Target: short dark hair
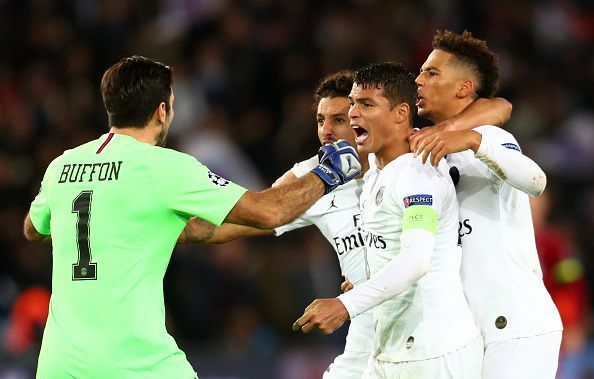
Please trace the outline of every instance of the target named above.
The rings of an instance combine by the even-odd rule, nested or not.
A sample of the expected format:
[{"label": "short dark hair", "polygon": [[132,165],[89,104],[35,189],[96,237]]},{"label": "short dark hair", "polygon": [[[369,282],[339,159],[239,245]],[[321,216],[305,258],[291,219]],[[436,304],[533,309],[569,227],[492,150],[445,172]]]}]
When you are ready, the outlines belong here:
[{"label": "short dark hair", "polygon": [[110,127],[120,127],[127,126],[141,128],[148,124],[157,106],[163,101],[166,106],[166,111],[170,112],[170,98],[172,90],[172,69],[168,66],[144,57],[135,55],[121,60],[105,71],[101,83],[101,90],[103,102],[108,115]]},{"label": "short dark hair", "polygon": [[477,97],[482,98],[492,98],[499,89],[499,81],[498,56],[488,48],[486,41],[475,38],[470,31],[466,30],[461,34],[457,34],[446,30],[445,32],[437,31],[433,39],[433,48],[444,51],[453,55],[453,63],[464,66],[471,71],[476,78],[475,92]]},{"label": "short dark hair", "polygon": [[322,78],[314,92],[313,99],[314,100],[313,107],[316,111],[319,103],[322,98],[326,98],[343,97],[348,98],[354,81],[354,72],[350,70],[344,70],[330,74]]},{"label": "short dark hair", "polygon": [[384,95],[389,101],[392,108],[398,104],[403,103],[408,103],[410,110],[410,116],[411,126],[413,118],[416,113],[417,86],[415,82],[415,77],[403,64],[392,62],[383,62],[379,63],[373,63],[363,67],[355,72],[354,81],[357,85],[366,88],[370,88],[374,87],[383,90]]}]

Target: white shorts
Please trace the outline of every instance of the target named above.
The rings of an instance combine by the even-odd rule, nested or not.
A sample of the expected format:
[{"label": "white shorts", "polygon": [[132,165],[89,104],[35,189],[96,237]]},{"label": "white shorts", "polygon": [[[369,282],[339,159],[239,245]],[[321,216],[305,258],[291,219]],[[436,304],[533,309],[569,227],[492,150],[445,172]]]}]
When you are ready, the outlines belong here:
[{"label": "white shorts", "polygon": [[504,341],[493,342],[486,345],[483,366],[483,379],[512,379],[516,378],[527,379],[555,379],[557,369],[562,335],[561,330],[540,335],[521,338],[516,338]]},{"label": "white shorts", "polygon": [[424,360],[394,363],[390,362],[380,361],[374,357],[370,357],[363,379],[405,379],[414,378],[423,379],[427,378],[436,379],[480,379],[481,377],[483,354],[484,347],[482,338],[479,336],[474,339],[467,345],[455,351],[436,358]]}]

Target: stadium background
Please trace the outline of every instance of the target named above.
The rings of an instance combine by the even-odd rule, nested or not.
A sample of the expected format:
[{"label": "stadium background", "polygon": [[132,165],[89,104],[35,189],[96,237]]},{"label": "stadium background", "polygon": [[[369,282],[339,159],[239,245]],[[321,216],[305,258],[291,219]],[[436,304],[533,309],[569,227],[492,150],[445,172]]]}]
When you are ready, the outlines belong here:
[{"label": "stadium background", "polygon": [[[562,313],[566,329],[559,378],[568,379],[594,376],[594,343],[591,324],[594,263],[594,7],[592,1],[534,0],[316,1],[280,0],[0,0],[0,379],[32,378],[50,289],[51,248],[25,242],[21,234],[21,223],[48,163],[64,150],[96,137],[106,131],[106,119],[100,98],[99,81],[104,70],[124,55],[143,54],[175,67],[176,114],[169,138],[170,146],[195,155],[214,171],[251,189],[263,189],[295,162],[313,155],[318,148],[310,94],[322,74],[380,60],[401,61],[416,73],[429,51],[435,29],[469,30],[486,41],[501,56],[501,95],[512,102],[515,108],[507,128],[514,133],[525,150],[548,174],[547,193],[534,204],[538,241],[546,282]],[[283,236],[240,241],[218,246],[186,246],[176,248],[165,281],[169,328],[203,379],[259,378],[316,379],[342,347],[346,326],[332,336],[302,335],[291,331],[290,325],[313,298],[337,295],[340,273],[331,246],[312,228]]]}]

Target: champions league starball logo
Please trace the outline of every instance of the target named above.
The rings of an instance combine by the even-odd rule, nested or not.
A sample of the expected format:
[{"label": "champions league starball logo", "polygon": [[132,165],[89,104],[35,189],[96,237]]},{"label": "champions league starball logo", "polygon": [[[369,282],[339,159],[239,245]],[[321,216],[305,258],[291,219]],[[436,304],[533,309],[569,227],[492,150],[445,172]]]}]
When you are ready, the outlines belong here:
[{"label": "champions league starball logo", "polygon": [[218,186],[223,187],[227,186],[230,182],[226,179],[220,176],[215,174],[210,171],[208,171],[208,177],[210,181],[214,184]]}]

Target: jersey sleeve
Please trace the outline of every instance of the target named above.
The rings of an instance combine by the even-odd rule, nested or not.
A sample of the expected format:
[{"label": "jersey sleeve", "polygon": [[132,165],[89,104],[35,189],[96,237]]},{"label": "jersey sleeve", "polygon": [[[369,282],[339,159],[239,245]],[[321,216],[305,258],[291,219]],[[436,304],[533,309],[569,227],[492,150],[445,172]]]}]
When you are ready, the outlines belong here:
[{"label": "jersey sleeve", "polygon": [[54,160],[47,168],[41,183],[39,192],[31,204],[29,215],[32,223],[39,234],[50,235],[51,231],[50,223],[51,219],[51,214],[48,199],[48,194],[50,189],[51,177],[52,179],[56,160]]},{"label": "jersey sleeve", "polygon": [[291,222],[274,229],[275,236],[279,236],[287,232],[305,227],[314,224],[307,215],[307,212],[300,216],[295,219]]},{"label": "jersey sleeve", "polygon": [[446,190],[445,187],[448,183],[449,178],[445,178],[443,174],[447,172],[447,164],[443,159],[437,169],[429,164],[422,164],[420,157],[412,159],[410,164],[401,171],[398,175],[398,180],[391,186],[390,199],[393,204],[401,209],[403,216],[402,232],[412,229],[421,229],[426,230],[435,235],[437,230],[437,221],[442,211],[444,195]]},{"label": "jersey sleeve", "polygon": [[167,207],[188,219],[193,216],[197,216],[214,224],[220,226],[228,214],[247,190],[240,186],[212,172],[192,156],[182,153],[164,148],[154,161],[150,171],[154,184],[164,203]]},{"label": "jersey sleeve", "polygon": [[319,160],[317,155],[305,160],[297,163],[291,168],[291,172],[298,178],[302,177],[308,173],[319,164]]},{"label": "jersey sleeve", "polygon": [[[276,228],[274,231],[276,236],[279,236],[287,232],[305,227],[314,224],[307,216],[307,210],[305,213],[295,219],[291,222]],[[317,155],[308,159],[294,164],[290,171],[298,178],[302,177],[309,172],[319,164],[319,160]]]},{"label": "jersey sleeve", "polygon": [[477,159],[484,163],[489,169],[488,176],[493,182],[498,182],[505,181],[515,188],[532,196],[538,196],[543,192],[546,185],[546,176],[540,167],[532,160],[523,154],[518,143],[512,134],[500,128],[492,126],[482,126],[474,130],[481,134],[481,143],[475,155]]}]

